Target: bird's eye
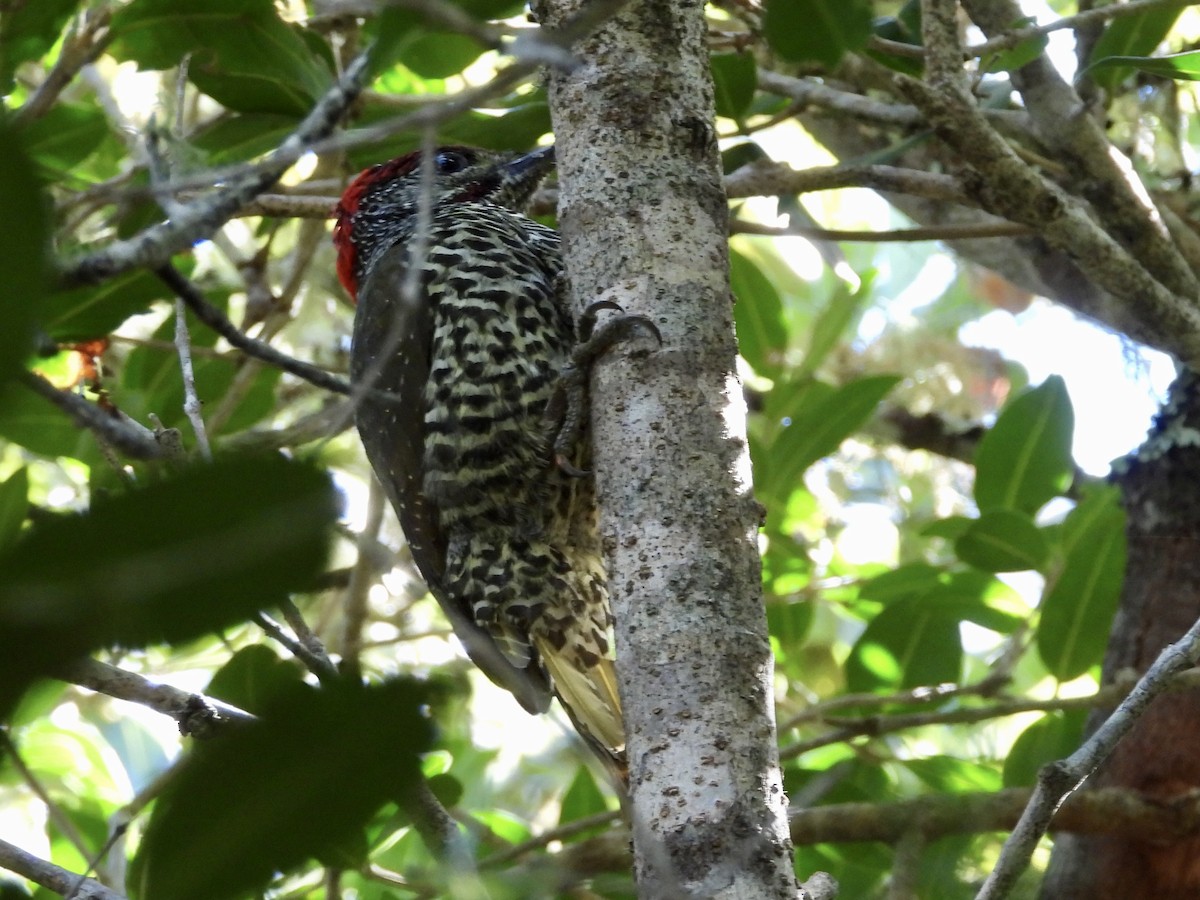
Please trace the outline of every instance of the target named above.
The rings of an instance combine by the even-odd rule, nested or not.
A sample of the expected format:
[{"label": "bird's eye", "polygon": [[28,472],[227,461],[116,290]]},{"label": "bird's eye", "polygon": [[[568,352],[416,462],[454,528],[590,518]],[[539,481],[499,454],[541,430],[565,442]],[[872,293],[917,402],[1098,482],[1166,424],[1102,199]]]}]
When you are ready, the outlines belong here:
[{"label": "bird's eye", "polygon": [[466,168],[470,163],[470,159],[462,152],[451,150],[443,150],[438,152],[435,158],[436,169],[441,174],[453,174]]}]

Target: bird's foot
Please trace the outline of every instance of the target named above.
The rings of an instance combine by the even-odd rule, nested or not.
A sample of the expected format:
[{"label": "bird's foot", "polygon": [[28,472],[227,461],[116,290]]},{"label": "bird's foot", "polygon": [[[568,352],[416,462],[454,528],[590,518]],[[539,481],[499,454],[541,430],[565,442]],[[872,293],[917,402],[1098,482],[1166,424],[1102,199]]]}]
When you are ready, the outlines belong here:
[{"label": "bird's foot", "polygon": [[[588,410],[587,385],[591,367],[599,357],[619,343],[641,335],[652,337],[661,345],[661,332],[647,316],[626,313],[613,301],[601,300],[590,305],[581,316],[579,324],[580,342],[573,351],[569,360],[560,372],[544,416],[546,434],[553,438],[554,463],[560,470],[573,477],[582,477],[590,473],[577,467],[571,460],[575,455]],[[604,309],[621,313],[597,326],[597,314]]]}]

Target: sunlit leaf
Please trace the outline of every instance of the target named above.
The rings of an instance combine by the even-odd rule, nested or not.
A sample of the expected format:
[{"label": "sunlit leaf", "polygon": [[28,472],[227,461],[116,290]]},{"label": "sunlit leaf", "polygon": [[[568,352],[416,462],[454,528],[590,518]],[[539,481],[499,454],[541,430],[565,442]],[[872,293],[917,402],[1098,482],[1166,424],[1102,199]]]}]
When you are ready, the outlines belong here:
[{"label": "sunlit leaf", "polygon": [[1064,525],[1064,534],[1072,535],[1062,570],[1050,586],[1042,602],[1037,637],[1039,655],[1051,673],[1064,682],[1077,677],[1102,660],[1123,582],[1126,559],[1125,516],[1116,491],[1100,491],[1086,498],[1068,517]]},{"label": "sunlit leaf", "polygon": [[[1165,5],[1149,9],[1141,14],[1116,18],[1109,23],[1093,47],[1090,59],[1092,65],[1106,58],[1123,56],[1146,57],[1164,40],[1182,11],[1180,6]],[[1129,69],[1119,66],[1101,70],[1098,77],[1093,78],[1097,84],[1109,90],[1114,90],[1128,74]]]},{"label": "sunlit leaf", "polygon": [[765,465],[761,468],[770,491],[786,491],[812,463],[835,451],[842,441],[863,424],[899,379],[893,376],[869,376],[836,388],[804,391],[794,405],[785,405],[788,423],[770,447]]},{"label": "sunlit leaf", "polygon": [[333,79],[328,61],[315,53],[298,28],[281,20],[271,0],[134,0],[114,14],[112,27],[116,37],[111,50],[118,59],[130,59],[147,69],[168,69],[186,60],[188,78],[195,86],[227,107],[244,112],[304,115]]},{"label": "sunlit leaf", "polygon": [[918,599],[899,601],[884,608],[869,624],[852,649],[846,664],[847,687],[853,691],[891,690],[956,681],[961,676],[962,650],[957,619],[935,604]]},{"label": "sunlit leaf", "polygon": [[975,521],[956,541],[955,550],[960,559],[985,571],[992,572],[1008,572],[1039,569],[1049,555],[1049,547],[1044,535],[1027,514],[1010,509],[1001,508],[988,511]]},{"label": "sunlit leaf", "polygon": [[1061,376],[1051,376],[1043,385],[1022,393],[1009,403],[981,442],[976,454],[975,500],[982,512],[1000,508],[1033,513],[1053,497],[1061,494],[1069,486],[1073,471],[1071,448],[1074,425],[1073,409]]},{"label": "sunlit leaf", "polygon": [[1114,56],[1099,59],[1088,67],[1088,74],[1100,73],[1107,76],[1111,70],[1116,70],[1111,77],[1125,77],[1125,70],[1132,69],[1168,79],[1194,81],[1200,80],[1200,51],[1187,51],[1158,57]]}]

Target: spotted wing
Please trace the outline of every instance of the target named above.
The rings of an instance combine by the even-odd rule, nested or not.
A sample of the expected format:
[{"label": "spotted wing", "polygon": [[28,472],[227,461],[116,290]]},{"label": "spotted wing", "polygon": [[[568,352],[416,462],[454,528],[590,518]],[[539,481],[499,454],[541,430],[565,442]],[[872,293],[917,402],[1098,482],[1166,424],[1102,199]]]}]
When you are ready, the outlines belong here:
[{"label": "spotted wing", "polygon": [[544,676],[535,669],[519,669],[506,659],[488,633],[475,623],[471,610],[444,590],[446,541],[438,526],[436,511],[422,491],[425,438],[424,390],[430,371],[429,354],[433,331],[433,313],[421,291],[407,304],[401,295],[407,267],[408,248],[401,243],[384,253],[359,289],[350,364],[352,382],[359,388],[372,387],[362,398],[356,413],[356,423],[367,456],[398,517],[416,565],[474,663],[495,682],[511,691],[521,704],[530,712],[544,712],[551,698]]}]

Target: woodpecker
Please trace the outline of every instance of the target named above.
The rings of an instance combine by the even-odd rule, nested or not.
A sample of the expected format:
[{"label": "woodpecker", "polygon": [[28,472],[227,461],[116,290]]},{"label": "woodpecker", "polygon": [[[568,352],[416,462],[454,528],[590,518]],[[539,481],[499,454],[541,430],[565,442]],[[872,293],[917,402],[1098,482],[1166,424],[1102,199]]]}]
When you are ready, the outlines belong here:
[{"label": "woodpecker", "polygon": [[519,156],[451,145],[436,149],[424,167],[418,151],[365,170],[349,185],[336,209],[337,275],[356,304],[350,368],[360,399],[355,421],[368,458],[397,513],[416,565],[475,663],[532,712],[544,712],[553,693],[586,741],[616,771],[623,770],[624,734],[610,639],[612,623],[591,478],[583,477],[588,461],[578,405],[585,366],[631,327],[658,333],[643,317],[622,315],[592,336],[593,310],[575,322],[567,295],[558,233],[522,214],[533,192],[554,164],[553,147]]}]

